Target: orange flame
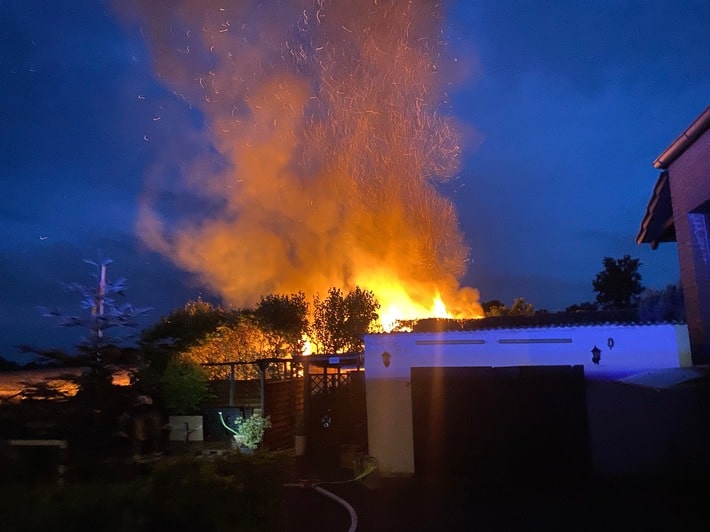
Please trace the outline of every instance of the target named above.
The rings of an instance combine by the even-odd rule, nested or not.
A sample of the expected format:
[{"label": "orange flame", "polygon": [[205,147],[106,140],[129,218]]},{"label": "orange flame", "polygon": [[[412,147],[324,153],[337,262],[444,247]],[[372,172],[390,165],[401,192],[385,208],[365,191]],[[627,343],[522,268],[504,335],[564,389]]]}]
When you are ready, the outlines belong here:
[{"label": "orange flame", "polygon": [[401,321],[407,321],[428,318],[475,318],[482,317],[483,313],[478,301],[478,292],[472,289],[462,289],[456,290],[451,298],[454,301],[458,301],[458,305],[452,305],[457,310],[449,310],[439,291],[427,284],[416,285],[401,282],[384,274],[377,275],[367,270],[358,277],[358,284],[367,287],[374,292],[381,305],[379,311],[381,325],[384,331],[389,332]]}]

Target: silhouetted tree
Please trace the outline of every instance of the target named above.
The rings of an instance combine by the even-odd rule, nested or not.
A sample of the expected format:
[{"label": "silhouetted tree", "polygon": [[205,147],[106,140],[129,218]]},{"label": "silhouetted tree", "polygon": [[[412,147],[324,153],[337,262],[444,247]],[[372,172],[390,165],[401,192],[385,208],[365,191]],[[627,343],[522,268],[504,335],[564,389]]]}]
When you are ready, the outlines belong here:
[{"label": "silhouetted tree", "polygon": [[[27,383],[23,392],[25,398],[58,400],[65,397],[68,415],[65,429],[72,444],[79,454],[96,452],[109,448],[119,417],[130,402],[125,387],[112,385],[115,364],[126,361],[124,357],[135,353],[120,347],[119,343],[127,339],[125,335],[121,337],[111,337],[107,331],[116,328],[133,328],[138,325],[137,318],[152,309],[148,307],[139,308],[129,304],[119,305],[115,297],[126,295],[125,279],[110,281],[107,275],[107,267],[112,261],[108,259],[99,263],[84,261],[97,269],[95,286],[90,286],[74,283],[64,285],[68,290],[81,296],[82,313],[66,314],[57,309],[40,308],[42,316],[58,319],[60,325],[66,327],[84,327],[90,332],[77,347],[78,354],[70,355],[60,350],[44,350],[22,345],[21,350],[34,353],[44,358],[89,369],[78,375],[69,372],[52,378],[43,384]],[[78,388],[75,395],[67,398],[64,390],[69,382]]]},{"label": "silhouetted tree", "polygon": [[225,309],[220,306],[216,306],[201,299],[188,302],[183,306],[173,310],[167,315],[160,318],[157,323],[143,330],[140,340],[142,344],[148,344],[165,347],[177,351],[185,349],[200,342],[208,335],[214,332],[221,326],[232,324],[238,319],[239,311]]},{"label": "silhouetted tree", "polygon": [[507,315],[508,313],[508,309],[504,303],[499,300],[495,299],[481,303],[482,308],[486,317],[491,317]]},{"label": "silhouetted tree", "polygon": [[514,299],[513,305],[512,305],[508,314],[512,316],[531,316],[535,314],[535,310],[534,305],[525,301],[524,297],[520,297]]},{"label": "silhouetted tree", "polygon": [[261,298],[254,312],[257,322],[271,344],[273,356],[282,356],[285,352],[290,355],[296,353],[300,354],[303,350],[306,336],[309,330],[308,312],[309,306],[304,293],[301,292],[289,295],[269,295]]},{"label": "silhouetted tree", "polygon": [[379,303],[376,299],[373,292],[356,288],[344,296],[339,288],[331,288],[328,293],[328,297],[322,300],[317,294],[314,298],[314,312],[312,333],[315,341],[320,347],[323,352],[329,353],[352,352],[361,352],[364,348],[364,342],[363,337],[378,318]]},{"label": "silhouetted tree", "polygon": [[526,302],[524,297],[514,298],[513,305],[509,308],[499,300],[492,300],[482,303],[481,305],[484,311],[485,317],[518,316],[531,316],[535,314],[535,309],[533,304]]},{"label": "silhouetted tree", "polygon": [[[250,312],[245,312],[234,322],[227,325],[218,326],[217,330],[203,338],[200,342],[177,353],[177,357],[183,360],[190,360],[200,364],[227,362],[255,362],[259,359],[274,358],[273,345]],[[259,377],[259,372],[256,364],[235,365],[235,378],[238,380],[255,379]],[[215,379],[230,379],[231,367],[226,366],[209,366],[205,368],[210,378]]]},{"label": "silhouetted tree", "polygon": [[141,364],[134,376],[134,382],[146,393],[161,396],[161,380],[170,363],[178,359],[180,354],[200,344],[222,327],[238,322],[239,311],[227,309],[199,299],[193,300],[163,316],[153,325],[143,330],[140,336],[141,356]]},{"label": "silhouetted tree", "polygon": [[175,357],[168,362],[165,370],[160,377],[160,385],[159,392],[161,401],[164,407],[174,414],[181,415],[189,415],[198,411],[200,403],[211,395],[207,371],[197,361]]},{"label": "silhouetted tree", "polygon": [[[189,361],[200,364],[211,364],[225,362],[255,362],[261,359],[281,357],[302,350],[303,338],[308,329],[308,306],[303,293],[287,295],[269,295],[262,298],[255,309],[228,310],[201,300],[191,301],[162,318],[154,325],[144,331],[141,338],[145,365],[137,374],[137,381],[147,390],[161,389],[162,374],[177,361]],[[234,376],[238,379],[254,379],[260,377],[257,365],[245,364],[234,367]],[[211,379],[228,379],[231,375],[231,366],[206,366],[205,370]],[[268,371],[273,374],[274,368],[270,367]]]},{"label": "silhouetted tree", "polygon": [[640,296],[644,288],[639,270],[641,264],[639,259],[634,259],[626,255],[618,260],[606,256],[603,260],[604,269],[597,274],[593,282],[593,287],[596,294],[596,302],[605,310],[615,310],[635,308],[639,301]]},{"label": "silhouetted tree", "polygon": [[22,352],[38,354],[42,358],[60,362],[65,365],[91,368],[89,374],[76,379],[81,389],[96,388],[110,384],[114,364],[125,361],[125,354],[134,352],[118,347],[119,339],[106,334],[112,328],[134,328],[138,326],[137,318],[150,311],[151,307],[136,307],[130,304],[119,305],[115,296],[124,296],[126,291],[126,278],[121,278],[115,281],[109,281],[106,267],[114,261],[107,259],[99,263],[88,260],[83,261],[97,268],[96,285],[90,286],[77,283],[64,284],[66,289],[81,296],[81,306],[85,312],[81,314],[66,314],[57,309],[37,307],[43,317],[56,318],[62,327],[85,327],[90,333],[77,346],[78,355],[70,355],[59,349],[40,349],[26,345],[18,346]]}]

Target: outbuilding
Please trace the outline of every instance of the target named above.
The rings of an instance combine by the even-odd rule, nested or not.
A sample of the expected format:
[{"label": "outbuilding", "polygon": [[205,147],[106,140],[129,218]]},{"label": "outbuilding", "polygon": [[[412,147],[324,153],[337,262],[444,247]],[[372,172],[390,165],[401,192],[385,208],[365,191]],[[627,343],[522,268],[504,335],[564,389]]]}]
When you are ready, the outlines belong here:
[{"label": "outbuilding", "polygon": [[608,439],[617,437],[603,432],[603,423],[593,416],[615,415],[616,404],[598,406],[604,395],[588,391],[590,381],[617,383],[624,379],[660,370],[692,371],[687,329],[684,324],[607,324],[593,325],[499,328],[452,332],[371,334],[365,337],[365,367],[369,454],[376,458],[383,475],[472,476],[491,480],[542,474],[583,475],[602,464],[618,469],[625,467],[626,456],[608,457]]}]

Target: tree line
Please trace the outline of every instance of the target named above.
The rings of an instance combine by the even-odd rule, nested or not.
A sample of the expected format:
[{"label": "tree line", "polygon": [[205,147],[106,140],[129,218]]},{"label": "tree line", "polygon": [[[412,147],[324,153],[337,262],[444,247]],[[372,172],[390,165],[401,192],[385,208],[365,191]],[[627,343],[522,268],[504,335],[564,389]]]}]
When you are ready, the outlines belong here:
[{"label": "tree line", "polygon": [[[602,261],[602,269],[597,273],[592,282],[593,291],[596,295],[594,300],[577,303],[566,307],[564,313],[635,311],[639,322],[682,321],[686,318],[682,289],[676,284],[668,285],[663,289],[648,289],[643,285],[640,269],[642,264],[639,258],[633,258],[627,254],[620,258],[604,257]],[[481,303],[486,317],[515,316],[532,316],[538,314],[548,314],[547,310],[542,309],[538,310],[522,296],[514,299],[513,304],[508,308],[502,301],[495,299]]]},{"label": "tree line", "polygon": [[[141,332],[137,348],[120,347],[106,332],[115,327],[137,327],[136,317],[152,309],[117,304],[115,297],[125,295],[125,278],[112,282],[105,277],[108,260],[98,264],[87,261],[99,270],[97,287],[88,287],[74,283],[66,286],[68,290],[80,294],[82,307],[91,311],[88,315],[65,315],[55,309],[39,308],[43,316],[57,318],[61,326],[84,326],[91,333],[77,346],[78,354],[66,354],[59,350],[41,350],[28,345],[19,346],[20,350],[59,364],[92,367],[98,372],[111,363],[125,363],[141,357],[153,360],[155,365],[164,369],[168,359],[178,353],[199,363],[257,360],[261,358],[277,358],[302,353],[307,341],[314,353],[362,352],[363,336],[372,330],[378,318],[379,305],[373,292],[358,287],[347,293],[332,287],[325,296],[315,295],[310,303],[302,293],[263,295],[254,308],[230,309],[201,300],[191,301],[162,317],[154,324]],[[685,314],[682,290],[675,284],[660,290],[647,290],[642,281],[640,260],[626,255],[618,259],[603,257],[601,269],[592,281],[595,300],[573,304],[564,309],[568,313],[635,310],[641,322],[683,321]],[[538,309],[523,297],[518,297],[509,306],[497,299],[481,302],[485,317],[514,316],[530,316],[550,313],[544,309]],[[0,369],[18,369],[19,365],[0,358]],[[223,374],[227,369],[210,369],[214,377]],[[256,371],[245,366],[242,370],[245,374]]]},{"label": "tree line", "polygon": [[[310,303],[303,292],[264,295],[253,308],[227,308],[198,299],[173,310],[139,333],[136,347],[121,347],[121,338],[108,334],[115,328],[138,328],[137,317],[153,309],[118,303],[118,296],[125,296],[126,279],[108,280],[107,269],[110,259],[99,264],[85,260],[97,269],[97,284],[86,286],[75,283],[65,285],[68,291],[80,294],[84,313],[66,314],[57,309],[37,307],[42,316],[55,319],[63,327],[85,327],[89,334],[76,347],[76,353],[71,354],[58,349],[42,349],[29,345],[18,346],[21,352],[38,356],[49,365],[89,368],[87,372],[78,377],[67,376],[65,380],[74,380],[84,395],[96,398],[110,390],[114,370],[117,365],[130,365],[136,368],[132,376],[132,382],[147,393],[153,393],[189,383],[203,389],[207,379],[229,378],[230,367],[207,364],[239,362],[235,369],[237,379],[259,378],[257,360],[279,359],[302,354],[307,343],[312,352],[332,354],[364,351],[363,335],[373,329],[378,319],[379,304],[373,292],[356,287],[346,293],[337,287],[330,288],[326,296],[314,295]],[[42,398],[43,390],[35,390],[37,398]],[[19,368],[8,362],[6,369]]]}]

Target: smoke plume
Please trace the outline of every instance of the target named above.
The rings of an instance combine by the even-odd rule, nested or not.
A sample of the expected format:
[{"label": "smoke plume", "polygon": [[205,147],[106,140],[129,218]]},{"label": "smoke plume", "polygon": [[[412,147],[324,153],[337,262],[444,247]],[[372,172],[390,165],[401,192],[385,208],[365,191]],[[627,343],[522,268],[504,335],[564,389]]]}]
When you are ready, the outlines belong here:
[{"label": "smoke plume", "polygon": [[[157,77],[177,95],[201,113],[212,146],[224,163],[218,167],[197,161],[188,171],[163,175],[146,187],[138,230],[147,245],[171,258],[178,266],[195,273],[230,305],[253,305],[262,294],[300,292],[324,294],[330,287],[371,289],[384,304],[402,292],[412,301],[428,308],[438,292],[453,313],[475,315],[480,313],[477,291],[458,285],[469,256],[452,203],[437,192],[436,183],[456,177],[460,148],[457,128],[444,109],[448,59],[442,36],[442,7],[430,0],[190,0],[176,1],[132,0],[130,10],[149,46]],[[210,209],[188,209],[188,213],[165,207],[168,196],[179,202],[193,196]]]}]

